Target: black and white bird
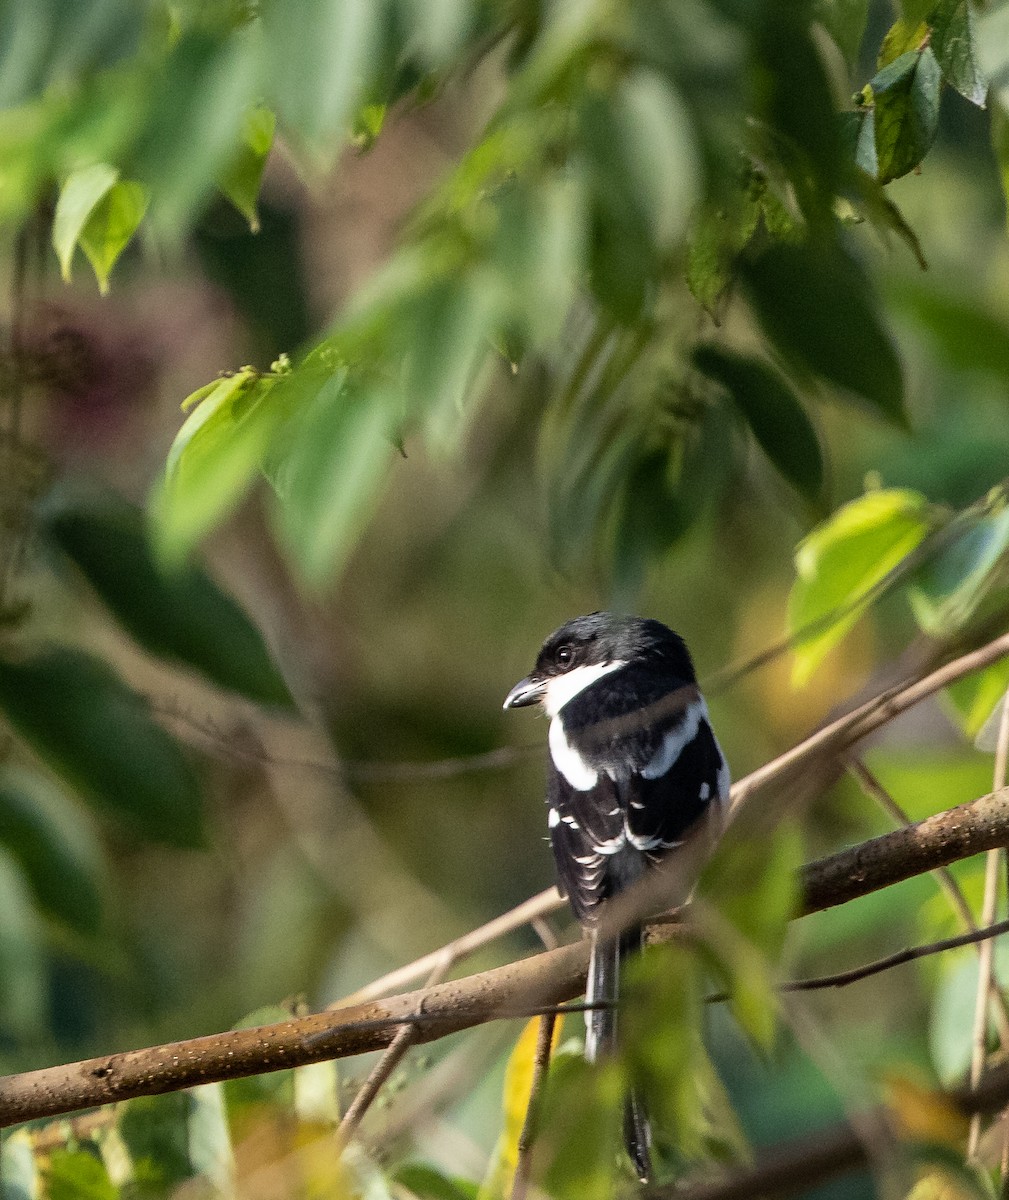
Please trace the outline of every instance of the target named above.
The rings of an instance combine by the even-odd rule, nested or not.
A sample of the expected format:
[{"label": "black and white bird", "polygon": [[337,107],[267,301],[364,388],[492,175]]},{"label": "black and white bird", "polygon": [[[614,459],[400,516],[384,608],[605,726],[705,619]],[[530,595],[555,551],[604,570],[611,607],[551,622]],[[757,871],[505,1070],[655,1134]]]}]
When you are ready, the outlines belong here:
[{"label": "black and white bird", "polygon": [[[509,691],[504,708],[541,704],[549,719],[548,828],[561,891],[592,940],[586,999],[600,1007],[587,1013],[586,1056],[591,1062],[614,1051],[616,1040],[616,1004],[621,958],[642,948],[641,925],[606,940],[596,930],[604,902],[633,885],[644,873],[699,837],[712,844],[721,829],[730,781],[727,765],[713,731],[684,639],[656,620],[599,612],[569,620],[543,643],[533,672]],[[638,1100],[629,1099],[624,1129],[628,1152],[641,1180],[650,1178],[650,1130]]]}]

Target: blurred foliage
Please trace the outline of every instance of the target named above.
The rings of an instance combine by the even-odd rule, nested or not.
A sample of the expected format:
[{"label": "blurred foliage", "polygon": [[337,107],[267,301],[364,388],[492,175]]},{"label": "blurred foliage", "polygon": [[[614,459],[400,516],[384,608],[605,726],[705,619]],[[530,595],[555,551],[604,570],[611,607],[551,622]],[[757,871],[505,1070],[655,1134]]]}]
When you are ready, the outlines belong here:
[{"label": "blurred foliage", "polygon": [[[673,622],[693,647],[736,775],[759,764],[896,662],[925,664],[1001,632],[1009,610],[1008,251],[1009,5],[981,12],[970,0],[759,0],[306,0],[1,1],[0,12],[0,208],[10,312],[0,367],[0,1060],[11,1069],[214,1028],[287,993],[326,1003],[545,885],[539,764],[476,772],[465,759],[498,748],[506,734],[498,704],[548,630],[577,610],[630,605]],[[808,1002],[816,1020],[789,1028],[773,992],[788,971],[814,972],[960,927],[929,879],[790,924],[800,845],[814,856],[888,827],[851,782],[840,781],[775,834],[727,844],[708,867],[691,938],[643,957],[630,984],[626,1061],[593,1071],[562,1045],[543,1102],[533,1180],[553,1197],[612,1195],[625,1086],[649,1093],[664,1173],[702,1171],[875,1099],[884,1072],[955,1081],[967,1061],[977,968],[969,950]],[[324,1065],[122,1106],[96,1131],[6,1135],[0,1147],[2,1196],[343,1195],[465,1198],[505,1195],[525,1111],[533,1034],[527,1031],[510,1057],[455,1040],[395,1077],[367,1133],[337,1164],[332,1131],[355,1081]],[[1009,667],[996,663],[890,734],[870,762],[913,820],[990,789],[991,716],[1009,684]],[[981,1186],[950,1148],[925,1158],[913,1195]],[[765,671],[714,675],[780,641],[795,653],[770,656]],[[969,903],[981,902],[976,863],[953,868]],[[796,1032],[817,1026],[845,1051],[835,1055]],[[471,966],[530,947],[523,933]],[[833,1194],[871,1195],[867,1179]]]}]

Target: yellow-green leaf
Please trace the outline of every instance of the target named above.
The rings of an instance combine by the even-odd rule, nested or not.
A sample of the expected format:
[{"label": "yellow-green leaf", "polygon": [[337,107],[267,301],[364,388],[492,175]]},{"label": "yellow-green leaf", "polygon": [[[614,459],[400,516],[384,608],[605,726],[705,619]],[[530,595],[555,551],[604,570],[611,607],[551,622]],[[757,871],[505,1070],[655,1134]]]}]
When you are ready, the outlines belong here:
[{"label": "yellow-green leaf", "polygon": [[246,218],[252,231],[259,232],[257,201],[265,167],[273,142],[276,123],[275,113],[263,106],[257,106],[247,113],[244,121],[240,148],[219,181],[220,190]]},{"label": "yellow-green leaf", "polygon": [[109,275],[116,262],[142,221],[147,209],[149,198],[147,191],[141,184],[129,181],[118,181],[109,189],[94,208],[79,236],[79,244],[92,265],[102,293],[107,293]]},{"label": "yellow-green leaf", "polygon": [[73,255],[83,230],[98,205],[117,182],[119,175],[118,169],[106,163],[96,163],[71,173],[64,182],[58,198],[53,221],[52,241],[59,260],[63,279],[70,282]]},{"label": "yellow-green leaf", "polygon": [[[502,1102],[504,1123],[485,1179],[479,1191],[478,1200],[500,1200],[510,1193],[518,1158],[519,1140],[525,1123],[531,1097],[535,1066],[535,1057],[542,1018],[534,1018],[526,1023],[509,1058],[506,1070]],[[556,1049],[562,1031],[563,1017],[557,1017],[552,1038],[552,1050]]]},{"label": "yellow-green leaf", "polygon": [[864,612],[875,590],[904,558],[919,545],[933,527],[934,519],[924,495],[904,488],[872,491],[844,506],[800,543],[795,554],[796,578],[788,602],[788,631],[796,640],[792,683],[799,687],[806,683],[831,649],[846,635]]}]

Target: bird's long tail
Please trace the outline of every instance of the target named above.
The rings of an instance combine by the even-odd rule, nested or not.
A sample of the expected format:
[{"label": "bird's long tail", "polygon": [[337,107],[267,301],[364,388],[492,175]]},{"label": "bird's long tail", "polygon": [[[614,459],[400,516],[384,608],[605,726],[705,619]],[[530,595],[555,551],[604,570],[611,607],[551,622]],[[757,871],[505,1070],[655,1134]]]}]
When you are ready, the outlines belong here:
[{"label": "bird's long tail", "polygon": [[[595,1062],[617,1051],[617,1005],[621,965],[631,955],[641,952],[643,935],[642,927],[636,927],[613,939],[602,939],[593,930],[586,995],[587,1003],[600,1007],[587,1009],[585,1053],[588,1062]],[[628,1155],[640,1180],[647,1183],[651,1177],[651,1134],[649,1122],[640,1096],[632,1091],[627,1097],[624,1118],[624,1139]]]}]

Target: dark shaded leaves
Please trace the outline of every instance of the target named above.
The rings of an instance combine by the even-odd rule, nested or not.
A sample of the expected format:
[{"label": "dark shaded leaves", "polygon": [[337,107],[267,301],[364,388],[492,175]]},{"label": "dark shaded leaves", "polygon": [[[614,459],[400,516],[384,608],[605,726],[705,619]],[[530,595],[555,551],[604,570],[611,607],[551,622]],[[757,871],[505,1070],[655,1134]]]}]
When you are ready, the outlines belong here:
[{"label": "dark shaded leaves", "polygon": [[153,721],[146,702],[122,682],[108,667],[83,653],[68,649],[48,649],[17,661],[0,661],[0,707],[14,728],[53,769],[88,798],[118,816],[144,837],[191,848],[202,843],[201,795],[196,775],[177,743]]},{"label": "dark shaded leaves", "polygon": [[983,107],[987,93],[987,79],[977,55],[977,34],[972,0],[941,0],[930,17],[931,30],[931,46],[942,72],[943,78],[956,90],[973,104]]},{"label": "dark shaded leaves", "polygon": [[766,334],[786,356],[833,383],[865,398],[886,418],[898,424],[905,424],[901,367],[893,345],[881,325],[869,283],[861,269],[837,248],[808,243],[772,246],[742,273],[750,301]]},{"label": "dark shaded leaves", "polygon": [[726,351],[712,344],[696,347],[694,361],[701,371],[724,387],[749,425],[758,443],[778,470],[809,499],[816,499],[821,492],[823,480],[823,460],[818,438],[810,420],[798,398],[782,377],[767,364],[756,358]]},{"label": "dark shaded leaves", "polygon": [[919,51],[907,51],[878,73],[871,82],[874,99],[873,119],[878,179],[882,184],[900,177],[917,167],[931,146],[937,131],[942,73],[931,48],[927,46]]},{"label": "dark shaded leaves", "polygon": [[221,686],[263,703],[289,705],[291,701],[284,684],[269,658],[261,637],[242,610],[203,571],[190,567],[167,573],[156,561],[146,533],[142,512],[111,492],[88,496],[64,492],[49,497],[40,514],[42,532],[79,568],[96,592],[138,643],[151,653],[191,666]]}]

